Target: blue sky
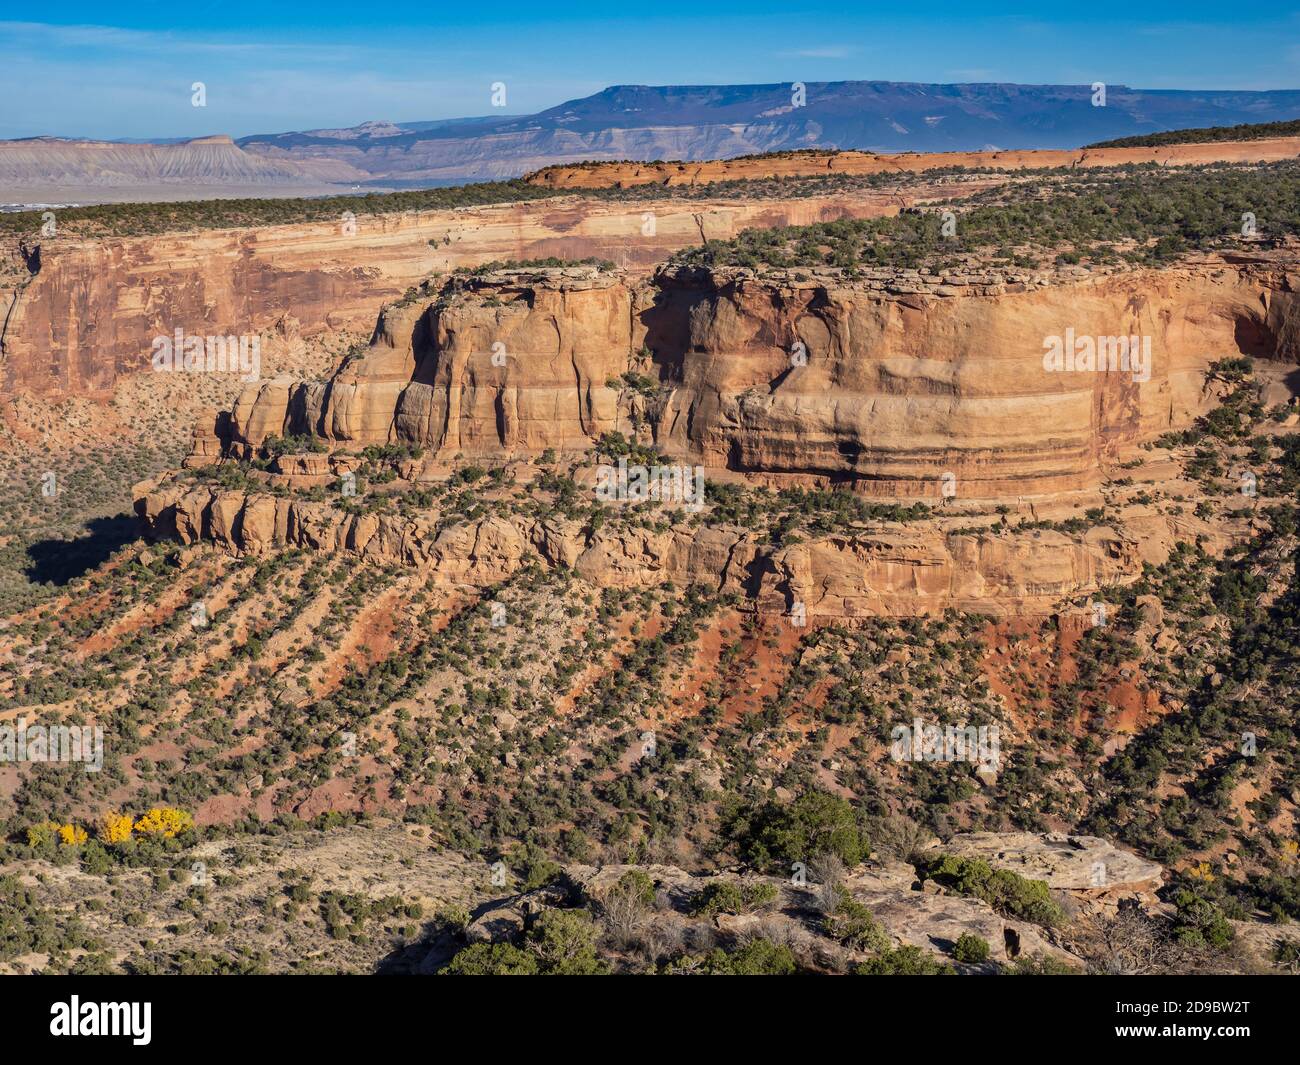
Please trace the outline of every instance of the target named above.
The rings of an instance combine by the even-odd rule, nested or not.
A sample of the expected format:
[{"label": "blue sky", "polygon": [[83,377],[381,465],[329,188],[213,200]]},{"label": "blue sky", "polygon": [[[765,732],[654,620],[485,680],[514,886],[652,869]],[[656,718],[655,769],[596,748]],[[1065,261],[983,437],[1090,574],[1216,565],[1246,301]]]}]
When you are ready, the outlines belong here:
[{"label": "blue sky", "polygon": [[[1067,5],[946,3],[751,2],[654,0],[650,4],[487,0],[451,5],[405,2],[284,4],[230,0],[133,1],[125,10],[102,2],[30,6],[33,21],[0,21],[0,139],[45,134],[107,138],[252,133],[350,125],[370,119],[405,121],[488,114],[491,83],[506,83],[508,112],[527,113],[619,83],[696,84],[864,79],[1085,84],[1098,80],[1144,88],[1300,89],[1300,10],[1285,4],[1087,2]],[[192,108],[189,88],[195,80],[207,84],[208,105]]]}]

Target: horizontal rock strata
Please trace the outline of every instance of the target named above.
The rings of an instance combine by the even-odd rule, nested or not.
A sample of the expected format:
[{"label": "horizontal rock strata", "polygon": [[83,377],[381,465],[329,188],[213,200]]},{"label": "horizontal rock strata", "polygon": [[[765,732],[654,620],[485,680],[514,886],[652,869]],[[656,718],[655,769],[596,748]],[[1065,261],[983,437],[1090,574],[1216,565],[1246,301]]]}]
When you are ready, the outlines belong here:
[{"label": "horizontal rock strata", "polygon": [[[594,269],[507,273],[454,281],[384,313],[365,355],[349,358],[330,382],[263,381],[247,389],[234,408],[228,441],[246,454],[271,435],[312,434],[341,445],[404,443],[426,449],[434,461],[535,456],[544,450],[583,451],[609,431],[634,431],[672,457],[780,483],[844,484],[880,496],[982,498],[1049,495],[1096,486],[1102,463],[1168,430],[1184,426],[1214,401],[1204,386],[1204,370],[1214,360],[1243,353],[1292,365],[1300,353],[1300,273],[1293,265],[1263,257],[1108,273],[874,272],[849,280],[832,271],[756,276],[751,270],[668,268],[646,283]],[[1103,372],[1055,371],[1043,363],[1051,338],[1136,338],[1150,360]]]},{"label": "horizontal rock strata", "polygon": [[1048,612],[1061,597],[1132,579],[1142,568],[1137,541],[1105,526],[1075,536],[1051,531],[992,533],[945,533],[931,525],[908,531],[864,532],[827,537],[776,549],[741,527],[674,524],[662,531],[607,523],[595,528],[578,520],[496,515],[460,522],[435,514],[414,518],[349,512],[333,504],[273,494],[171,484],[142,494],[135,506],[150,535],[190,544],[209,541],[235,553],[261,554],[284,546],[355,554],[370,560],[419,566],[445,584],[486,587],[504,580],[529,563],[565,567],[599,587],[649,587],[668,581],[735,593],[763,611],[811,618],[932,614],[951,608],[990,613]]}]

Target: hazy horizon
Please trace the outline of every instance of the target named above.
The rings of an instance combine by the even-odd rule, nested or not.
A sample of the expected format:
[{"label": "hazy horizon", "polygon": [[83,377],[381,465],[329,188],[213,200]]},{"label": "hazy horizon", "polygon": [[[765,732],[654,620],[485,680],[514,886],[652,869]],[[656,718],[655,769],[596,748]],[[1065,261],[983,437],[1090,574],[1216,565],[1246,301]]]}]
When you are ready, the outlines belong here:
[{"label": "hazy horizon", "polygon": [[[347,126],[320,124],[289,129],[260,129],[246,133],[232,134],[225,130],[214,130],[182,136],[128,136],[100,137],[74,133],[45,133],[0,140],[21,140],[50,139],[72,141],[97,141],[126,144],[164,144],[227,136],[236,141],[260,135],[318,132],[354,128],[370,123],[390,123],[396,126],[418,126],[436,122],[465,123],[484,122],[526,117],[585,97],[553,101],[533,111],[502,110],[498,112],[451,116],[446,118],[373,116]],[[1078,87],[1085,93],[1089,91],[1088,85],[1069,83],[991,82],[955,82],[933,83],[875,79],[839,79],[825,84],[840,84],[859,81],[866,81],[893,84],[922,84],[952,87],[998,84],[1026,87]],[[1109,83],[1109,89],[1122,88],[1142,92],[1298,92],[1300,87],[1265,90],[1216,90],[1194,85],[1156,89],[1147,86]],[[763,83],[702,82],[690,84],[670,83],[645,85],[650,88],[750,88],[767,87],[784,83]],[[642,85],[627,82],[603,86],[587,97],[607,90]]]}]

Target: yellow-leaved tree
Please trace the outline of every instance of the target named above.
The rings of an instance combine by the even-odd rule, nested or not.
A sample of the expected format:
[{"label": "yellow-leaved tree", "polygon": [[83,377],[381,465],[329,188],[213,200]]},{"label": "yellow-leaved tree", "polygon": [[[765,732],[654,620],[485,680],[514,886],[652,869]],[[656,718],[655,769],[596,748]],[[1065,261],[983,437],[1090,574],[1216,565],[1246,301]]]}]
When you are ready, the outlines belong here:
[{"label": "yellow-leaved tree", "polygon": [[115,844],[127,841],[131,836],[133,824],[132,817],[128,814],[109,812],[102,817],[97,827],[97,837],[103,844]]},{"label": "yellow-leaved tree", "polygon": [[172,838],[194,826],[193,820],[190,814],[185,811],[173,808],[152,808],[134,823],[134,828],[138,833],[150,835],[160,835],[166,838]]}]

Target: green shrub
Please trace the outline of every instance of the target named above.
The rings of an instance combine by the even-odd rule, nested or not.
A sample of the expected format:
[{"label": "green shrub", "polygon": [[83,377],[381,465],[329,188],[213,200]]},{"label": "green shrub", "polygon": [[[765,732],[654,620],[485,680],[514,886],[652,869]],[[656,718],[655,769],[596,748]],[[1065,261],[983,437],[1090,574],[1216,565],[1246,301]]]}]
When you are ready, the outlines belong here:
[{"label": "green shrub", "polygon": [[1290,940],[1279,939],[1275,945],[1272,957],[1275,963],[1293,973],[1300,970],[1300,944]]},{"label": "green shrub", "polygon": [[1191,890],[1181,889],[1176,892],[1173,900],[1177,910],[1174,928],[1174,936],[1185,945],[1223,950],[1231,944],[1235,934],[1231,925],[1218,905]]},{"label": "green shrub", "polygon": [[739,884],[729,881],[714,881],[692,898],[690,910],[693,916],[711,917],[721,913],[736,914],[748,913],[775,899],[779,893],[774,886],[764,882]]},{"label": "green shrub", "polygon": [[891,939],[874,917],[868,907],[855,899],[846,891],[841,890],[838,902],[828,922],[828,933],[850,949],[870,953],[886,951],[891,947]]},{"label": "green shrub", "polygon": [[821,855],[834,854],[850,869],[869,857],[870,849],[856,809],[843,799],[818,790],[802,794],[790,804],[769,802],[754,810],[737,810],[729,816],[725,831],[737,844],[744,859],[761,868],[786,870],[794,862],[806,863]]},{"label": "green shrub", "polygon": [[952,952],[954,959],[962,963],[975,964],[982,963],[988,960],[990,952],[990,944],[981,937],[971,933],[963,933],[958,939]]},{"label": "green shrub", "polygon": [[981,859],[943,855],[928,862],[921,870],[923,879],[932,879],[961,893],[982,899],[1001,913],[1047,926],[1062,924],[1067,919],[1059,904],[1052,899],[1046,881],[1028,879],[1008,870],[994,868]]},{"label": "green shrub", "polygon": [[548,910],[538,920],[529,935],[529,944],[540,959],[542,973],[549,975],[591,975],[604,973],[608,969],[596,955],[597,928],[589,914],[581,910]]},{"label": "green shrub", "polygon": [[883,951],[868,961],[854,967],[853,972],[856,975],[954,975],[952,967],[938,961],[916,946],[905,945],[891,950]]},{"label": "green shrub", "polygon": [[478,942],[470,945],[459,952],[445,968],[441,970],[441,975],[536,975],[539,971],[537,956],[508,943],[490,943]]},{"label": "green shrub", "polygon": [[598,957],[596,951],[597,927],[585,911],[555,909],[544,912],[529,932],[522,947],[509,943],[474,943],[459,951],[442,973],[454,975],[593,975],[607,973],[607,966]]},{"label": "green shrub", "polygon": [[636,868],[623,873],[610,893],[628,898],[641,906],[646,907],[653,905],[655,898],[655,887],[653,879],[643,871]]},{"label": "green shrub", "polygon": [[551,882],[561,874],[562,868],[557,863],[544,858],[528,862],[520,872],[521,880],[521,890],[528,891],[541,887]]},{"label": "green shrub", "polygon": [[792,975],[797,972],[797,965],[789,946],[774,944],[765,938],[757,938],[729,953],[718,948],[709,955],[705,967],[706,972],[713,975]]}]

